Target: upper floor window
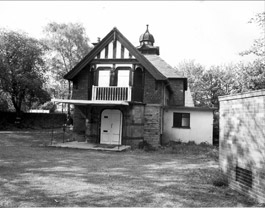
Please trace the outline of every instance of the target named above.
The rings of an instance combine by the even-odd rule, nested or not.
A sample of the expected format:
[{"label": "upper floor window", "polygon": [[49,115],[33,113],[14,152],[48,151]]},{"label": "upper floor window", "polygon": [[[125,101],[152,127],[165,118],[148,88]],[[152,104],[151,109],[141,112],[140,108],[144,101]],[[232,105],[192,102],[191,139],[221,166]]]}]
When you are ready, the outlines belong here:
[{"label": "upper floor window", "polygon": [[98,75],[98,86],[102,87],[106,87],[110,86],[110,70],[99,70]]},{"label": "upper floor window", "polygon": [[95,81],[94,83],[100,87],[118,86],[119,87],[126,87],[130,86],[131,73],[130,72],[131,68],[129,67],[117,67],[113,72],[110,67],[99,67],[98,70],[95,75],[96,75],[95,78],[98,82]]},{"label": "upper floor window", "polygon": [[173,113],[173,127],[184,128],[190,128],[190,113]]},{"label": "upper floor window", "polygon": [[117,86],[120,87],[128,87],[129,85],[130,75],[130,71],[128,70],[118,70],[118,81]]}]

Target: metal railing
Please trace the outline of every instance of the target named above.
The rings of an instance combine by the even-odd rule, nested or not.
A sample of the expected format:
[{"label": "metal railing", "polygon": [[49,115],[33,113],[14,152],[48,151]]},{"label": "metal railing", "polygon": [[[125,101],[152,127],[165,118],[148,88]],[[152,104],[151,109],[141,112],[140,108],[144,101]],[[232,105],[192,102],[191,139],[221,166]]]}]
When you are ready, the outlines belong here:
[{"label": "metal railing", "polygon": [[130,86],[128,87],[122,87],[112,86],[106,87],[92,86],[92,100],[113,101],[131,101],[131,91],[132,91]]}]

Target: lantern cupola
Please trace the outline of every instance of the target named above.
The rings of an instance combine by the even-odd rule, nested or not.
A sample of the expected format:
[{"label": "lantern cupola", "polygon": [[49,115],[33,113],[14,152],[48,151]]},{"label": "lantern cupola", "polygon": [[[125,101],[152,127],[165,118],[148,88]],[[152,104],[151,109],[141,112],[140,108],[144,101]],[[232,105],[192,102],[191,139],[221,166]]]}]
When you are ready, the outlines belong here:
[{"label": "lantern cupola", "polygon": [[146,31],[141,35],[139,39],[140,43],[140,44],[141,45],[136,48],[143,54],[154,54],[159,55],[159,47],[155,47],[154,45],[155,39],[154,41],[154,37],[149,31],[149,25],[147,25]]}]

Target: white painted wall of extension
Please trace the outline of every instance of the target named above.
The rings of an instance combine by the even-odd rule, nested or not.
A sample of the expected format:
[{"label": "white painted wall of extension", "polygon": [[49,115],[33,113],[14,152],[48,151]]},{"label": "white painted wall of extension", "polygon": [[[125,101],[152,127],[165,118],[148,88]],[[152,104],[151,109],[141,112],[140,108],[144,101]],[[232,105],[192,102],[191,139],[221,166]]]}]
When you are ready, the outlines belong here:
[{"label": "white painted wall of extension", "polygon": [[[176,109],[165,109],[164,114],[163,134],[162,137],[164,142],[174,141],[178,141],[185,142],[193,141],[197,144],[201,143],[202,142],[206,142],[210,144],[213,144],[213,112],[211,111],[204,111],[196,109],[180,109],[174,108]],[[190,113],[190,128],[179,128],[173,127],[173,114],[174,112],[179,113]]]}]

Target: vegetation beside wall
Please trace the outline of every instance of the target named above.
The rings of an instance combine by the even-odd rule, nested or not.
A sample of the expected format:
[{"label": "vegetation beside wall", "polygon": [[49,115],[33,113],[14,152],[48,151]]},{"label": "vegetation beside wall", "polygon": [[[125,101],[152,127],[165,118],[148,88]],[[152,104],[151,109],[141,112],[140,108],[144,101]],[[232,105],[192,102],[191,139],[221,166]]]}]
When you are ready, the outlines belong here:
[{"label": "vegetation beside wall", "polygon": [[62,125],[66,122],[66,114],[58,113],[51,113],[47,114],[43,113],[22,113],[21,115],[21,119],[19,124],[15,124],[16,120],[16,113],[14,112],[0,112],[0,130],[8,130],[16,128],[20,128],[39,129],[58,128],[63,126]]}]

